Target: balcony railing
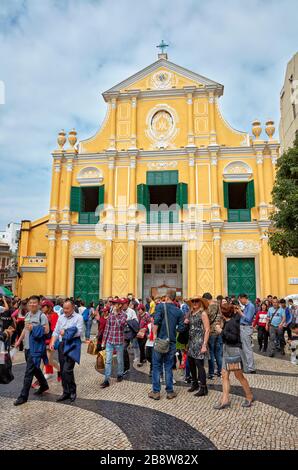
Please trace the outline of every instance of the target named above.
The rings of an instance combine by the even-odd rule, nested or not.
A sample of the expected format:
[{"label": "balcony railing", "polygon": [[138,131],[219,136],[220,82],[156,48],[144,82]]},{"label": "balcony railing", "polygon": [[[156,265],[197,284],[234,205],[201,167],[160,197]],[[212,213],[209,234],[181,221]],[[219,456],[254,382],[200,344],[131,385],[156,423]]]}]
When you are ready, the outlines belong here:
[{"label": "balcony railing", "polygon": [[79,215],[79,224],[97,224],[99,220],[99,217],[94,214],[96,213],[92,212],[80,212]]},{"label": "balcony railing", "polygon": [[228,209],[228,221],[231,222],[247,222],[251,221],[251,209]]}]

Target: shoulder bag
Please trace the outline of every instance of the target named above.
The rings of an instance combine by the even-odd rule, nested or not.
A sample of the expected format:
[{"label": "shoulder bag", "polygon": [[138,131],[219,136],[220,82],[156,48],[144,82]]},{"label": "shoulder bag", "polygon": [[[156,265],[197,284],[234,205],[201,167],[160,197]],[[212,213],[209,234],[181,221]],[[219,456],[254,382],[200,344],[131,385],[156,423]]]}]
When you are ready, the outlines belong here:
[{"label": "shoulder bag", "polygon": [[167,337],[166,339],[162,339],[157,337],[154,343],[154,350],[159,353],[164,354],[168,353],[169,352],[170,344],[170,337],[169,330],[168,317],[166,305],[166,303],[164,303],[164,316],[166,323]]}]

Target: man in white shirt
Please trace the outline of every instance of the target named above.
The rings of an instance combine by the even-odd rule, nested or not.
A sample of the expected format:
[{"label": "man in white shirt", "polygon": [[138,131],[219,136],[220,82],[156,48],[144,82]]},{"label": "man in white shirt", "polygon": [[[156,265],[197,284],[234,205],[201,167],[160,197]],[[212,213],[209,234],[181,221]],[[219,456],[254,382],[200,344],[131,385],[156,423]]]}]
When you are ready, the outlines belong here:
[{"label": "man in white shirt", "polygon": [[74,340],[78,343],[76,347],[79,349],[78,354],[80,355],[81,342],[78,340],[82,333],[84,324],[82,315],[75,312],[74,307],[74,303],[70,300],[66,300],[63,306],[64,313],[59,318],[52,336],[49,349],[54,350],[54,345],[59,337],[59,346],[58,351],[61,374],[62,381],[63,393],[64,394],[55,401],[60,402],[70,399],[71,402],[74,402],[76,398],[76,384],[74,378],[74,372],[73,372],[76,360],[72,357],[64,353],[64,343],[63,338],[68,328],[76,327],[77,331],[73,336]]}]

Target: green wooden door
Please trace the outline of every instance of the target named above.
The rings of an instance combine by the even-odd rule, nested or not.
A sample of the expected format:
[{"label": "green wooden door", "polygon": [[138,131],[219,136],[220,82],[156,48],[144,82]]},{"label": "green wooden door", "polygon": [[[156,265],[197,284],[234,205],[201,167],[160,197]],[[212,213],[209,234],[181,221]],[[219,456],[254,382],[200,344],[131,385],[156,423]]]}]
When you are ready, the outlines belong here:
[{"label": "green wooden door", "polygon": [[92,301],[98,301],[99,297],[99,287],[100,265],[100,259],[76,259],[75,262],[74,292],[75,299],[79,298],[85,301],[86,305]]},{"label": "green wooden door", "polygon": [[254,302],[256,298],[256,287],[255,266],[255,262],[254,258],[228,258],[227,262],[228,284],[228,296],[233,295],[233,294],[237,296],[242,293],[246,293],[251,301]]}]

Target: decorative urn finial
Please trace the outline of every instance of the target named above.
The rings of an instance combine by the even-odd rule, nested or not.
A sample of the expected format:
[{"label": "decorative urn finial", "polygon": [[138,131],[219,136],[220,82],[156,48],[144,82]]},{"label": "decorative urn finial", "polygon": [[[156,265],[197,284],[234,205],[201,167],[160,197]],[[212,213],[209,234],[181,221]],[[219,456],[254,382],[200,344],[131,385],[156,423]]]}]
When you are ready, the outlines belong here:
[{"label": "decorative urn finial", "polygon": [[60,149],[62,150],[64,145],[65,145],[66,141],[66,133],[64,129],[62,129],[58,134],[58,136],[57,141]]},{"label": "decorative urn finial", "polygon": [[272,140],[275,130],[274,121],[272,120],[268,120],[266,123],[266,127],[265,129],[266,133],[271,141],[271,138]]},{"label": "decorative urn finial", "polygon": [[76,129],[72,129],[69,133],[68,137],[68,141],[71,147],[73,148],[75,145],[77,141],[77,132],[74,130]]},{"label": "decorative urn finial", "polygon": [[252,132],[255,137],[255,139],[257,139],[259,138],[262,131],[261,122],[258,120],[254,120],[252,123]]}]

